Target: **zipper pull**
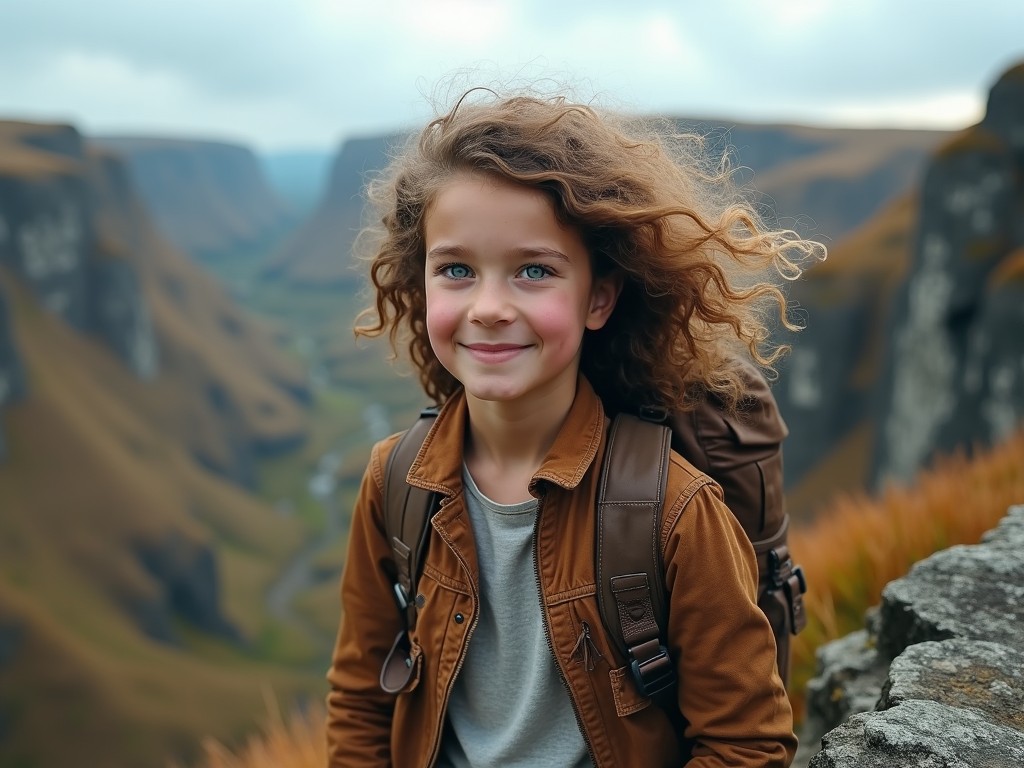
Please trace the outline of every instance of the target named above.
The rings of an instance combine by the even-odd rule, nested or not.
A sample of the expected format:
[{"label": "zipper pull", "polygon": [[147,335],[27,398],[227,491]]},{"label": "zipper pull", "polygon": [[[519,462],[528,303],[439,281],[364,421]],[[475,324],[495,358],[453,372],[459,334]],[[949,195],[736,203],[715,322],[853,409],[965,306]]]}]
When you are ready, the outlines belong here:
[{"label": "zipper pull", "polygon": [[590,635],[590,628],[587,622],[582,622],[582,630],[575,644],[570,657],[578,663],[584,664],[587,671],[591,671],[595,668],[596,660],[603,657]]}]

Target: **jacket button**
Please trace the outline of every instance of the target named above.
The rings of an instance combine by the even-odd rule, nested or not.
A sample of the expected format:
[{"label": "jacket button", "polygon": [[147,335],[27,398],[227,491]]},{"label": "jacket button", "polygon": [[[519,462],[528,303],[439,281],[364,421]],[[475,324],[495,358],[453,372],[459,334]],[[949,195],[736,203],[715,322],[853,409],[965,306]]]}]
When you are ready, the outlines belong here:
[{"label": "jacket button", "polygon": [[460,624],[462,624],[465,620],[465,619],[464,615],[460,612],[455,614],[454,619],[455,623]]}]

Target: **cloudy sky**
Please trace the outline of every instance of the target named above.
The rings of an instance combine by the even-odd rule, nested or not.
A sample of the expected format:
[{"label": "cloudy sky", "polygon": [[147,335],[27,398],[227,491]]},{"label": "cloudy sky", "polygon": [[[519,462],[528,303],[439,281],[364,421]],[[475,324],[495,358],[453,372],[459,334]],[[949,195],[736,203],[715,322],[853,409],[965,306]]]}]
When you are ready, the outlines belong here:
[{"label": "cloudy sky", "polygon": [[71,121],[85,132],[203,136],[241,141],[263,151],[332,147],[343,137],[416,124],[431,113],[431,99],[443,101],[466,84],[546,83],[550,87],[571,87],[578,97],[619,108],[736,120],[958,128],[980,119],[987,89],[1009,65],[1024,60],[1024,0],[700,0],[507,0],[142,0],[0,0],[0,117]]}]

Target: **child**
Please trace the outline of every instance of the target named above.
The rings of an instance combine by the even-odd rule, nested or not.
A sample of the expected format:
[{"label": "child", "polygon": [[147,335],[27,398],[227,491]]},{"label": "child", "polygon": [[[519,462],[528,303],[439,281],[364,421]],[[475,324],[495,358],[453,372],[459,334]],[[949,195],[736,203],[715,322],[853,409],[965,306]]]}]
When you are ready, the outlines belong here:
[{"label": "child", "polygon": [[342,588],[343,618],[330,672],[328,735],[331,767],[582,766],[786,766],[797,745],[769,624],[755,604],[756,565],[753,550],[712,482],[675,453],[669,468],[660,537],[669,605],[667,637],[679,682],[669,703],[642,697],[617,646],[605,636],[597,604],[594,568],[594,504],[610,412],[643,404],[679,409],[702,387],[734,404],[743,393],[734,364],[738,350],[769,366],[779,351],[765,352],[764,301],[776,303],[785,324],[785,299],[761,274],[769,267],[795,277],[797,260],[820,247],[785,232],[765,231],[747,204],[724,199],[727,169],[702,173],[699,156],[674,161],[667,143],[638,136],[609,116],[559,98],[480,96],[471,91],[445,116],[431,122],[372,191],[383,221],[370,266],[376,307],[356,334],[404,339],[424,389],[442,408],[408,476],[409,483],[441,494],[441,505],[428,528],[429,548],[416,590],[417,620],[409,635],[408,678],[396,696],[381,689],[381,665],[404,626],[392,594],[394,566],[382,519],[383,473],[397,435],[375,445],[356,503]]}]

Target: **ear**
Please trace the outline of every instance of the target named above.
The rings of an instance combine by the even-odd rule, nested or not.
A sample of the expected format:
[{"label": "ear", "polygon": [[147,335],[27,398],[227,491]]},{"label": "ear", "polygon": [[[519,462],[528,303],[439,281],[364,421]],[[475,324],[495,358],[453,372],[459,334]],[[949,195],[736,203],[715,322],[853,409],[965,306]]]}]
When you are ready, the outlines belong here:
[{"label": "ear", "polygon": [[603,327],[612,313],[622,289],[623,284],[622,275],[617,269],[603,276],[595,278],[591,291],[590,304],[585,327],[590,330],[597,330]]}]

